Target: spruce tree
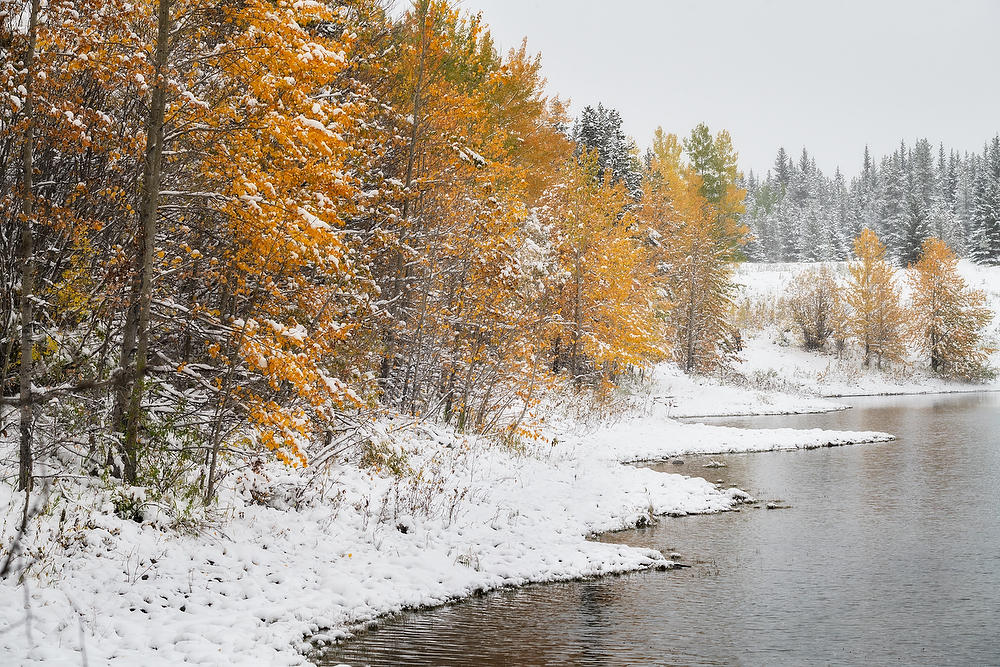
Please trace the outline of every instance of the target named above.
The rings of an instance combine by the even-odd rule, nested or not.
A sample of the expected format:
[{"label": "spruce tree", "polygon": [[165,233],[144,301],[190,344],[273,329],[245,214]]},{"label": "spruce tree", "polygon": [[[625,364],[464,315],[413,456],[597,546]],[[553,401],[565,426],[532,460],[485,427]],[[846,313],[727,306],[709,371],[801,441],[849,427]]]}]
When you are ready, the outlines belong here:
[{"label": "spruce tree", "polygon": [[977,263],[991,265],[1000,265],[1000,134],[985,146],[976,177],[974,191],[974,206],[972,214],[972,223],[974,239],[973,258]]},{"label": "spruce tree", "polygon": [[610,173],[612,184],[623,183],[633,200],[637,201],[641,196],[641,167],[635,142],[624,133],[622,117],[617,110],[598,104],[596,109],[588,105],[584,108],[573,129],[572,138],[576,142],[578,156],[585,151],[597,151],[597,178],[603,180],[606,172]]},{"label": "spruce tree", "polygon": [[897,256],[903,266],[909,265],[919,258],[922,241],[930,235],[932,212],[939,203],[938,187],[930,144],[926,139],[919,139],[910,154],[906,179],[905,207],[900,221],[902,225],[895,235],[897,242]]}]

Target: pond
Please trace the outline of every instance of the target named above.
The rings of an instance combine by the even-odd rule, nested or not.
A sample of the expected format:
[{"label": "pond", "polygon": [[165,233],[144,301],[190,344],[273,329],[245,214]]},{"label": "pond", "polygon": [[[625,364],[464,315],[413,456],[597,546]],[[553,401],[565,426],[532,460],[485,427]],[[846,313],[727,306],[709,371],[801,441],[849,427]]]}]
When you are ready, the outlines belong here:
[{"label": "pond", "polygon": [[[804,665],[837,664],[1000,664],[1000,393],[846,399],[852,410],[830,414],[697,420],[746,427],[810,427],[889,431],[899,437],[891,443],[816,450],[685,458],[685,465],[659,464],[653,467],[743,487],[763,502],[737,512],[663,520],[654,527],[606,535],[600,539],[679,553],[687,568],[557,584],[537,585],[389,618],[351,640],[325,649],[319,664],[385,665],[694,664]],[[725,462],[725,468],[703,468],[709,458]]]}]

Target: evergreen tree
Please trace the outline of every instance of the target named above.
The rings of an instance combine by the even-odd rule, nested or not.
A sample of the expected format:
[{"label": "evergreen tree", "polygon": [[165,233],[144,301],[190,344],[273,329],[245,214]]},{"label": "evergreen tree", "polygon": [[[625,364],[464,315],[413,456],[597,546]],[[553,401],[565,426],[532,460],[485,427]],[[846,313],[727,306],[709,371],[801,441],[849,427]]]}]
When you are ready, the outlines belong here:
[{"label": "evergreen tree", "polygon": [[622,117],[617,110],[598,104],[596,108],[588,106],[584,108],[573,129],[572,137],[576,144],[578,155],[584,150],[597,152],[598,178],[603,181],[606,172],[610,174],[612,184],[623,183],[631,198],[637,201],[641,195],[641,169],[637,147],[634,141],[624,133]]},{"label": "evergreen tree", "polygon": [[737,184],[741,177],[738,167],[738,157],[728,131],[722,130],[713,136],[705,124],[699,123],[683,143],[691,168],[699,176],[701,183],[699,194],[713,207],[715,214],[715,223],[719,237],[725,240],[732,249],[742,248],[746,241],[747,227],[739,221],[745,210],[744,203],[745,191]]},{"label": "evergreen tree", "polygon": [[906,179],[907,188],[901,228],[896,232],[898,258],[903,265],[911,264],[917,260],[923,240],[930,235],[932,212],[936,211],[940,204],[938,184],[934,168],[930,144],[926,139],[919,139],[910,154]]},{"label": "evergreen tree", "polygon": [[972,225],[974,242],[973,259],[978,263],[992,265],[1000,265],[1000,134],[985,146],[975,181],[974,192],[974,206],[972,216]]},{"label": "evergreen tree", "polygon": [[905,168],[905,159],[901,151],[897,151],[891,157],[883,159],[881,170],[880,191],[881,214],[879,224],[873,231],[885,237],[891,257],[898,259],[902,257],[906,238],[907,214],[907,188]]},{"label": "evergreen tree", "polygon": [[784,147],[780,147],[775,159],[774,170],[775,179],[782,195],[786,192],[791,177],[792,163]]},{"label": "evergreen tree", "polygon": [[[847,258],[850,241],[866,227],[885,240],[891,260],[904,265],[917,260],[923,240],[932,235],[943,240],[958,253],[984,263],[1000,263],[1000,224],[997,220],[1000,203],[1000,161],[996,138],[988,143],[983,153],[961,154],[939,145],[936,154],[928,140],[920,139],[911,147],[902,142],[897,149],[877,162],[866,145],[860,174],[848,183],[838,169],[830,179],[818,169],[814,158],[805,147],[797,160],[792,160],[783,147],[778,151],[772,172],[762,181],[758,179],[743,221],[756,236],[748,251],[758,261],[812,261]],[[692,143],[707,149],[708,141],[703,131]],[[766,184],[770,192],[765,204],[761,194]]]},{"label": "evergreen tree", "polygon": [[849,239],[853,237],[851,233],[851,200],[843,175],[838,167],[835,172],[830,194],[832,211],[829,221],[830,228],[831,254],[830,259],[842,260],[847,259],[849,252]]}]

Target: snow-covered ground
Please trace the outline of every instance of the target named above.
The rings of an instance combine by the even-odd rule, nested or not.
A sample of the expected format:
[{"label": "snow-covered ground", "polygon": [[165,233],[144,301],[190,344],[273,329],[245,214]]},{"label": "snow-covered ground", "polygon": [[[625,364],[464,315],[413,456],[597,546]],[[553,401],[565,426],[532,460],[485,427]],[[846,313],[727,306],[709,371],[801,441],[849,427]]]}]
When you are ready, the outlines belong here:
[{"label": "snow-covered ground", "polygon": [[[405,608],[437,604],[487,589],[670,565],[659,552],[588,540],[591,534],[643,524],[660,515],[724,511],[747,498],[739,490],[719,488],[703,479],[621,464],[634,461],[668,459],[682,455],[806,448],[888,440],[886,433],[783,429],[749,430],[675,421],[681,417],[819,412],[845,408],[828,396],[1000,389],[1000,382],[971,386],[934,378],[914,366],[885,372],[861,369],[857,359],[800,350],[787,326],[775,319],[758,330],[745,330],[739,362],[722,378],[691,378],[668,365],[660,366],[622,402],[630,408],[601,420],[574,419],[571,410],[552,409],[544,425],[545,437],[510,448],[429,425],[386,425],[396,446],[405,452],[408,472],[400,477],[359,467],[356,459],[339,461],[321,473],[288,470],[274,463],[229,477],[212,515],[179,526],[151,510],[142,523],[116,517],[109,489],[97,478],[63,479],[51,491],[46,509],[34,519],[25,543],[30,564],[24,587],[11,578],[0,582],[0,664],[84,664],[138,665],[303,663],[308,638],[342,636],[356,625]],[[737,273],[743,299],[776,304],[802,265],[744,265]],[[962,263],[961,270],[971,285],[985,290],[993,311],[1000,311],[1000,270]],[[7,546],[18,522],[22,502],[7,482],[0,482],[0,537]],[[10,471],[14,453],[8,438],[0,462]],[[988,336],[1000,340],[1000,322],[993,322]]]},{"label": "snow-covered ground", "polygon": [[751,381],[735,377],[724,380],[713,377],[687,375],[672,364],[662,364],[653,369],[651,381],[652,389],[649,400],[666,406],[668,415],[675,418],[817,413],[846,409],[846,405],[814,395],[803,393],[793,393],[754,385]]},{"label": "snow-covered ground", "polygon": [[[1000,390],[1000,378],[986,383],[972,384],[948,380],[933,376],[918,359],[911,359],[910,365],[882,371],[862,368],[857,355],[849,353],[842,359],[831,353],[807,352],[799,346],[797,334],[789,323],[772,318],[760,331],[743,331],[744,347],[735,368],[749,386],[773,389],[799,396],[830,397],[858,395],[905,394],[945,392]],[[797,275],[818,265],[814,264],[791,263],[787,264],[743,264],[736,273],[740,299],[757,304],[778,304]],[[970,286],[984,291],[988,306],[996,313],[1000,313],[1000,267],[985,267],[963,260],[959,266],[960,272]],[[987,341],[991,347],[1000,350],[1000,318],[996,317],[987,329]],[[903,270],[898,270],[897,279],[903,290],[904,299],[908,298],[908,287]],[[846,277],[846,263],[828,263],[842,277]],[[1000,351],[991,357],[991,366],[1000,369]]]},{"label": "snow-covered ground", "polygon": [[[661,553],[585,539],[594,533],[643,524],[658,515],[723,511],[747,497],[739,490],[719,488],[703,479],[621,465],[625,461],[668,458],[679,454],[799,448],[889,439],[885,434],[823,431],[749,430],[673,422],[664,403],[650,402],[644,411],[588,427],[549,423],[547,440],[528,443],[517,451],[422,424],[399,431],[398,439],[415,473],[399,478],[342,461],[317,478],[269,464],[263,471],[228,478],[219,508],[208,521],[185,530],[156,519],[155,511],[143,523],[117,518],[102,482],[92,478],[64,480],[53,491],[46,511],[34,519],[26,542],[32,563],[24,588],[11,579],[0,581],[0,664],[81,664],[84,651],[89,664],[149,665],[204,664],[296,664],[304,661],[305,640],[317,633],[340,637],[356,624],[408,607],[437,604],[486,589],[669,565]],[[21,501],[7,484],[0,484],[5,545],[17,522]],[[762,411],[750,395],[733,404]]]}]

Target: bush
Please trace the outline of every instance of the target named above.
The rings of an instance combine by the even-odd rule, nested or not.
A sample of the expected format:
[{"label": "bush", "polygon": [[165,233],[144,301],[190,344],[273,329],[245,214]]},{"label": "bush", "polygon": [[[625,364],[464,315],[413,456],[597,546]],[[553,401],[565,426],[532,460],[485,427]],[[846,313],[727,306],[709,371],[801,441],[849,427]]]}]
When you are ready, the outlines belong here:
[{"label": "bush", "polygon": [[838,328],[837,322],[841,299],[840,290],[833,272],[824,266],[798,275],[791,286],[789,304],[793,320],[801,332],[805,348],[811,350],[821,349]]}]

